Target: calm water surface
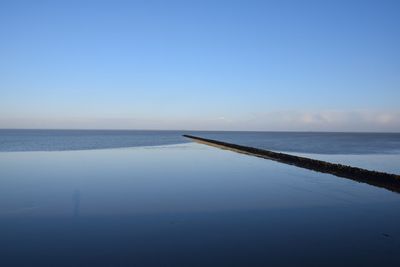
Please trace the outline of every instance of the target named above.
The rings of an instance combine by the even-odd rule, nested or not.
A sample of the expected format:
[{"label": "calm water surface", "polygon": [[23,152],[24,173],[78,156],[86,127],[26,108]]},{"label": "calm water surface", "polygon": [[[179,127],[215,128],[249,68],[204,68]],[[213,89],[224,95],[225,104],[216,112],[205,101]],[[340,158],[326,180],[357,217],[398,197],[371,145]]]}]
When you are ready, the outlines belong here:
[{"label": "calm water surface", "polygon": [[400,194],[326,174],[322,174],[254,157],[192,143],[174,145],[81,151],[23,152],[0,152],[0,266],[400,266]]},{"label": "calm water surface", "polygon": [[97,149],[131,147],[186,143],[190,140],[182,138],[182,134],[189,134],[249,146],[272,150],[303,153],[330,154],[351,154],[355,155],[370,154],[400,154],[400,133],[336,133],[290,132],[217,132],[185,131],[158,131],[80,130],[0,130],[0,151],[52,151]]},{"label": "calm water surface", "polygon": [[400,174],[400,154],[367,154],[357,155],[323,154],[297,153],[291,153],[291,154],[305,157],[315,159],[336,163],[357,167],[371,170],[382,171],[391,173]]},{"label": "calm water surface", "polygon": [[375,154],[400,154],[400,133],[340,133],[318,132],[199,132],[198,135],[203,137],[242,145],[266,149],[287,152],[311,153],[320,154],[341,154],[352,155]]}]

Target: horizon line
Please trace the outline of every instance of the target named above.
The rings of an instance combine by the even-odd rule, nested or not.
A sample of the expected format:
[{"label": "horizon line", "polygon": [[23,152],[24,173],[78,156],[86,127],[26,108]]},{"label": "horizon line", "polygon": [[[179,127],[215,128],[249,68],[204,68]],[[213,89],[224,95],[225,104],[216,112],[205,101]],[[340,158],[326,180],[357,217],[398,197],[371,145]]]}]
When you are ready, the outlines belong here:
[{"label": "horizon line", "polygon": [[26,130],[49,131],[171,131],[198,132],[251,132],[258,133],[266,132],[287,133],[364,133],[369,134],[367,133],[376,134],[384,133],[395,134],[400,134],[400,132],[396,131],[323,131],[319,130],[315,131],[311,130],[307,131],[301,130],[206,130],[184,129],[129,129],[93,128],[81,129],[83,128],[0,128],[0,132],[2,130],[22,130],[20,131]]}]

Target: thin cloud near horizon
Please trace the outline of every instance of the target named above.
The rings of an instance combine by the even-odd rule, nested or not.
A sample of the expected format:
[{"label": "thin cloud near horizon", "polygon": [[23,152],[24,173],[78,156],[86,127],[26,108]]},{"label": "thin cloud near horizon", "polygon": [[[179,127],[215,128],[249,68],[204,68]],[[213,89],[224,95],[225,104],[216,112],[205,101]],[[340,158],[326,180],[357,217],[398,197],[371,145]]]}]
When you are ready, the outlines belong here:
[{"label": "thin cloud near horizon", "polygon": [[204,118],[183,117],[179,118],[136,118],[132,117],[119,118],[115,117],[101,118],[86,117],[74,118],[32,118],[8,118],[0,117],[0,128],[7,129],[108,129],[121,129],[132,130],[136,129],[161,130],[205,130],[210,131],[217,130],[240,131],[325,131],[329,132],[334,131],[361,132],[400,132],[400,112],[365,111],[346,111],[328,110],[326,111],[305,111],[301,112],[295,111],[276,111],[257,114],[252,114],[252,116],[240,118],[231,118],[223,116]]}]

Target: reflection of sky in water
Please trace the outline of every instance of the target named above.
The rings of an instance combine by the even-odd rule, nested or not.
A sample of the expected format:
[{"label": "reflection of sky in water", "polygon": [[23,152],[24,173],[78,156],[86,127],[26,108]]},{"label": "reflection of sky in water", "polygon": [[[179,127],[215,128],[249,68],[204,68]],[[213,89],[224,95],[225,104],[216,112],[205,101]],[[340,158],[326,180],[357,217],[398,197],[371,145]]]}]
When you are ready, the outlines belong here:
[{"label": "reflection of sky in water", "polygon": [[135,214],[146,213],[241,210],[293,207],[334,206],[399,201],[398,195],[381,189],[339,178],[265,160],[216,149],[196,144],[183,144],[174,146],[89,151],[6,153],[1,154],[1,215],[60,215],[67,216],[71,211],[71,197],[72,195],[75,214],[80,205],[82,215]]},{"label": "reflection of sky in water", "polygon": [[377,266],[396,266],[400,261],[400,229],[400,194],[326,174],[322,174],[258,158],[192,143],[160,147],[145,147],[89,151],[0,153],[0,246],[5,256],[0,259],[0,266],[12,266],[9,261],[29,266],[148,266],[293,266],[314,264],[328,266]]}]

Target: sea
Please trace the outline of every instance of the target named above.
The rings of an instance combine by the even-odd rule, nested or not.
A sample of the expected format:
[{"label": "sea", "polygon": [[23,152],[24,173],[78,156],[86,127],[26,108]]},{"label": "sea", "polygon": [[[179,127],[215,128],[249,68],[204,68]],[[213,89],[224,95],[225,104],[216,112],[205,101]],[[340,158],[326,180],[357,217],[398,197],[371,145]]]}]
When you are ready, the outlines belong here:
[{"label": "sea", "polygon": [[0,130],[0,266],[400,266],[400,194],[391,191],[339,177],[196,143],[181,136],[186,134],[371,169],[400,174],[400,133],[259,132],[163,131],[97,130]]},{"label": "sea", "polygon": [[14,130],[0,129],[0,152],[5,151],[55,151],[101,149],[148,146],[153,146],[186,143],[191,141],[181,136],[186,133],[207,138],[276,151],[321,154],[352,154],[356,155],[369,154],[400,154],[400,133],[345,133],[315,132],[243,132],[211,131],[160,131],[138,130]]}]

